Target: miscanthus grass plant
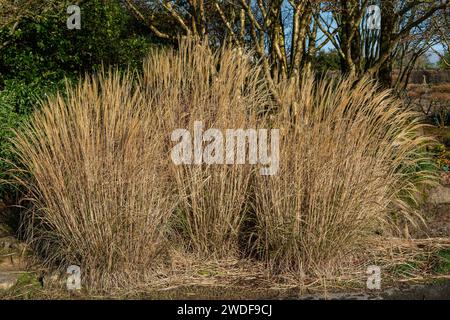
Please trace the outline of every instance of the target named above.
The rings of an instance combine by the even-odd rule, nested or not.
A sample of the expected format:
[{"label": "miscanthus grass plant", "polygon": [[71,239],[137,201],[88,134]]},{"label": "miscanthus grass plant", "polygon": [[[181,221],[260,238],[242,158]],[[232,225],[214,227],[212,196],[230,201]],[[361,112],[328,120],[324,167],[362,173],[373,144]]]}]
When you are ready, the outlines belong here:
[{"label": "miscanthus grass plant", "polygon": [[404,110],[399,102],[391,98],[388,91],[379,91],[376,85],[368,79],[358,81],[354,79],[322,80],[316,81],[313,77],[304,76],[300,84],[295,82],[279,85],[283,101],[282,111],[276,115],[275,126],[282,128],[280,174],[273,177],[255,176],[254,207],[256,222],[255,250],[273,270],[326,273],[330,274],[342,264],[350,263],[358,249],[364,247],[366,240],[376,233],[387,235],[393,229],[394,215],[415,225],[422,220],[417,208],[423,188],[436,182],[433,170],[421,169],[420,165],[429,159],[423,151],[433,140],[420,134],[422,126],[416,113]]},{"label": "miscanthus grass plant", "polygon": [[86,282],[93,281],[118,273],[131,273],[150,268],[166,245],[167,222],[172,211],[173,201],[167,187],[167,166],[164,154],[163,133],[158,127],[157,120],[149,111],[140,89],[133,85],[131,74],[123,75],[113,72],[88,77],[75,86],[68,86],[65,100],[61,95],[44,103],[40,111],[36,112],[28,125],[15,135],[14,144],[22,172],[16,175],[18,182],[27,188],[31,206],[26,216],[27,239],[48,265],[58,265],[64,269],[69,265],[80,265]]},{"label": "miscanthus grass plant", "polygon": [[[315,80],[313,76],[305,75],[300,81],[277,82],[282,104],[275,106],[265,84],[262,70],[250,56],[235,49],[225,48],[215,51],[192,41],[183,41],[179,48],[152,52],[144,63],[143,74],[137,77],[110,72],[87,77],[77,85],[68,85],[64,98],[60,95],[45,102],[26,127],[17,133],[13,141],[19,162],[15,181],[26,188],[31,205],[26,215],[27,238],[47,265],[64,268],[72,264],[80,265],[90,285],[110,288],[116,285],[122,275],[138,275],[186,256],[202,261],[226,259],[249,260],[264,264],[271,274],[289,273],[314,275],[334,272],[362,248],[371,243],[365,240],[396,227],[393,215],[407,221],[421,221],[415,207],[422,187],[435,181],[432,171],[422,170],[420,164],[428,159],[423,151],[432,140],[419,134],[421,125],[416,114],[406,110],[385,91],[380,91],[370,79]],[[192,129],[194,121],[203,121],[205,128],[230,129],[280,129],[280,168],[274,176],[260,176],[258,165],[207,165],[203,164],[175,165],[170,157],[172,131],[179,128]],[[159,278],[171,268],[162,268]],[[189,269],[189,263],[177,263]]]}]

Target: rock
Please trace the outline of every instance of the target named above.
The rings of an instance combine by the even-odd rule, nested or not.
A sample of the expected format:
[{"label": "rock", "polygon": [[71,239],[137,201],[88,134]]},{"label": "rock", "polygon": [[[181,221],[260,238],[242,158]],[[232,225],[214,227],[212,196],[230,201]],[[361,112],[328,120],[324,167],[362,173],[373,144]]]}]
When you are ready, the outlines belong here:
[{"label": "rock", "polygon": [[17,240],[15,237],[9,236],[8,237],[4,237],[0,238],[0,252],[16,252],[21,254],[25,252],[27,248],[26,244]]},{"label": "rock", "polygon": [[6,270],[10,271],[13,270],[17,270],[25,268],[26,264],[26,262],[23,256],[16,254],[8,254],[10,255],[5,255],[1,256],[0,254],[0,270]]},{"label": "rock", "polygon": [[450,203],[450,188],[442,186],[438,186],[430,191],[429,198],[429,202],[433,203],[434,204],[445,204]]},{"label": "rock", "polygon": [[15,247],[18,241],[13,237],[9,236],[5,237],[0,238],[0,249],[2,249],[7,251],[15,249]]},{"label": "rock", "polygon": [[25,262],[26,252],[26,248],[25,244],[21,243],[13,237],[9,236],[10,237],[6,237],[0,238],[0,271],[7,271],[18,270],[24,268],[26,264]]},{"label": "rock", "polygon": [[0,272],[0,290],[7,290],[14,286],[17,282],[18,278],[18,274],[16,274],[5,272]]}]

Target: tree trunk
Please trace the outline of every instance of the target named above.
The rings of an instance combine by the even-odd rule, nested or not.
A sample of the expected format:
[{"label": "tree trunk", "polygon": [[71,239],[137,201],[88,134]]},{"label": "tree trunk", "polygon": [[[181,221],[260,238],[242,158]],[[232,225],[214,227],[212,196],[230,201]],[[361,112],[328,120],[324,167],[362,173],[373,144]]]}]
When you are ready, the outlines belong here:
[{"label": "tree trunk", "polygon": [[[380,47],[380,58],[385,54],[390,54],[393,45],[392,36],[396,26],[395,10],[393,1],[386,1],[381,4],[382,8],[381,9],[382,14],[381,17],[381,24]],[[380,67],[378,73],[378,79],[380,83],[383,88],[389,88],[392,83],[392,59],[386,59],[384,63]]]}]

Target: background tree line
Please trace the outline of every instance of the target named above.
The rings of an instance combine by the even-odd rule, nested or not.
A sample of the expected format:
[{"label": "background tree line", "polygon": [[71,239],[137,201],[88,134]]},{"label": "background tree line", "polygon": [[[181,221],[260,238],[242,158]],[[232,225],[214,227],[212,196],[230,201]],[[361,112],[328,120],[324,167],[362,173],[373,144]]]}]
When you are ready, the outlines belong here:
[{"label": "background tree line", "polygon": [[[376,78],[387,88],[392,84],[391,74],[395,61],[409,55],[408,64],[401,65],[407,74],[410,67],[416,60],[437,43],[443,43],[448,51],[449,27],[448,29],[449,5],[447,0],[414,0],[410,1],[392,0],[353,0],[331,1],[296,0],[205,0],[159,1],[125,0],[126,7],[148,27],[152,34],[162,39],[173,40],[180,34],[189,34],[202,39],[207,39],[213,47],[227,42],[235,46],[253,50],[264,66],[269,85],[273,77],[295,77],[301,72],[308,72],[314,69],[316,58],[323,48],[332,47],[338,55],[341,73],[359,76],[367,73]],[[369,9],[371,5],[377,5],[381,10],[381,28],[377,30],[368,28],[367,23],[373,13]]]}]

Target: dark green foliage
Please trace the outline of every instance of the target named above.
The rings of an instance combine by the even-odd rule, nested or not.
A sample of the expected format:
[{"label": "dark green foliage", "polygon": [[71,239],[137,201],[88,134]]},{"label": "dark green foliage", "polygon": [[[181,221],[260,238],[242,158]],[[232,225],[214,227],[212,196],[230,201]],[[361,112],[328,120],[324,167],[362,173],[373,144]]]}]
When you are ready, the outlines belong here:
[{"label": "dark green foliage", "polygon": [[151,40],[146,36],[138,33],[140,29],[137,23],[121,6],[118,1],[109,1],[106,6],[104,0],[92,0],[81,3],[81,30],[69,30],[66,25],[67,16],[66,5],[62,5],[54,12],[31,19],[22,20],[14,33],[10,34],[8,28],[0,29],[0,42],[10,42],[2,51],[0,57],[0,68],[3,80],[17,78],[27,83],[33,82],[36,77],[47,79],[59,79],[66,75],[77,75],[97,68],[102,64],[123,67],[130,65],[134,67],[139,66],[141,60],[147,51]]},{"label": "dark green foliage", "polygon": [[327,51],[319,51],[316,56],[314,66],[315,66],[315,70],[320,74],[326,73],[328,71],[335,71],[340,70],[340,58],[338,52],[335,50],[331,50]]}]

